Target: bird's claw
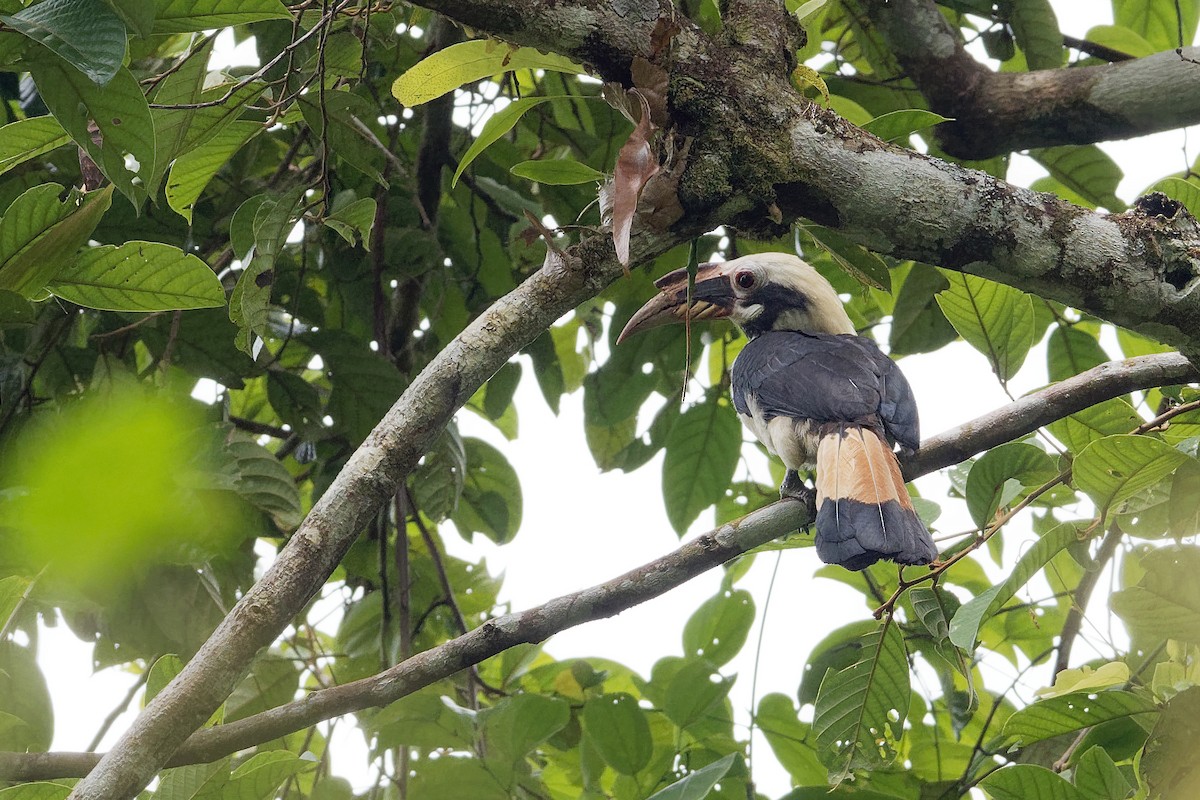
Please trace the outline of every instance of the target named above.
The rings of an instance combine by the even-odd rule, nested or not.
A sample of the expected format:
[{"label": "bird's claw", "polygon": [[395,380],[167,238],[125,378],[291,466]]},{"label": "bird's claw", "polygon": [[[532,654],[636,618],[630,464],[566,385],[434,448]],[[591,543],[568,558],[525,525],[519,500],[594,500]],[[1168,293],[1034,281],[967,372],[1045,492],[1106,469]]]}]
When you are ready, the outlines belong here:
[{"label": "bird's claw", "polygon": [[810,518],[815,519],[816,511],[816,491],[804,483],[795,470],[788,470],[779,490],[781,499],[791,499],[799,501],[805,504],[809,511]]}]

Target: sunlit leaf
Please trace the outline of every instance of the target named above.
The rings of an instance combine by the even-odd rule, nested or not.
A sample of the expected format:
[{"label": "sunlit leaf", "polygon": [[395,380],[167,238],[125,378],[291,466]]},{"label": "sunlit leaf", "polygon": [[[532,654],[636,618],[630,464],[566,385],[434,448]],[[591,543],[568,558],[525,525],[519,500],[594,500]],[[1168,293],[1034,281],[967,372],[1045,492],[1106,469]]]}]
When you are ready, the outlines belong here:
[{"label": "sunlit leaf", "polygon": [[1018,711],[1007,719],[1002,734],[1013,743],[1025,745],[1100,724],[1118,718],[1157,712],[1158,708],[1153,701],[1133,692],[1123,691],[1083,691],[1040,700]]},{"label": "sunlit leaf", "polygon": [[150,311],[224,306],[224,290],[211,268],[197,257],[165,243],[133,241],[119,246],[109,245],[88,248],[68,267],[60,271],[48,285],[49,290],[60,297],[86,307],[130,311]]},{"label": "sunlit leaf", "polygon": [[71,139],[61,125],[53,116],[46,115],[14,121],[0,128],[0,172],[6,171],[15,166],[66,144]]},{"label": "sunlit leaf", "polygon": [[403,105],[416,106],[437,98],[465,84],[505,72],[523,69],[543,69],[569,73],[581,73],[582,67],[558,55],[541,53],[533,48],[515,48],[494,40],[474,40],[456,44],[438,51],[422,60],[396,79],[392,87],[393,94]]},{"label": "sunlit leaf", "polygon": [[1111,157],[1095,145],[1068,145],[1030,151],[1033,158],[1045,167],[1052,176],[1094,206],[1102,206],[1112,212],[1125,211],[1126,204],[1116,196],[1116,190],[1124,174]]},{"label": "sunlit leaf", "polygon": [[509,169],[513,174],[533,181],[550,185],[571,185],[601,180],[605,177],[603,173],[577,161],[569,159],[546,159],[542,160],[520,162]]},{"label": "sunlit leaf", "polygon": [[1013,764],[990,774],[980,782],[994,800],[1089,800],[1080,791],[1061,776],[1044,767],[1031,764]]},{"label": "sunlit leaf", "polygon": [[738,758],[738,754],[731,753],[685,776],[669,786],[652,794],[648,800],[702,800],[710,796],[710,792],[726,774]]},{"label": "sunlit leaf", "polygon": [[284,5],[278,0],[156,0],[157,7],[154,22],[154,33],[186,33],[274,19],[289,19],[290,15]]},{"label": "sunlit leaf", "polygon": [[906,109],[879,115],[861,127],[865,130],[886,141],[893,142],[904,139],[917,131],[929,128],[952,119],[924,109]]},{"label": "sunlit leaf", "polygon": [[1114,435],[1092,442],[1078,456],[1073,465],[1073,480],[1079,489],[1089,495],[1104,513],[1154,485],[1174,471],[1188,456],[1165,443],[1149,437],[1132,435]]},{"label": "sunlit leaf", "polygon": [[1053,478],[1058,472],[1052,458],[1042,450],[1031,444],[1020,442],[1011,442],[996,447],[984,454],[972,467],[968,477],[966,492],[967,505],[975,524],[981,528],[988,524],[997,510],[1008,499],[1006,487],[1009,481],[1015,481],[1025,488],[1033,488]]}]

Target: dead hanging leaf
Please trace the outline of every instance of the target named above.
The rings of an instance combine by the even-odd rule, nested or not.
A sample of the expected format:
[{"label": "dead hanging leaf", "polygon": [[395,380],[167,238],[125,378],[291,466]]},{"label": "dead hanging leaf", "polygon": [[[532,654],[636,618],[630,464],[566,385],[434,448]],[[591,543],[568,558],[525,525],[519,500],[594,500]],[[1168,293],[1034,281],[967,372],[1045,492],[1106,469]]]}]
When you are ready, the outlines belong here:
[{"label": "dead hanging leaf", "polygon": [[631,93],[637,95],[642,107],[641,118],[619,152],[613,176],[613,237],[615,250],[619,261],[628,275],[630,238],[632,226],[642,188],[660,169],[650,142],[654,128],[648,103],[642,92],[634,88]]},{"label": "dead hanging leaf", "polygon": [[674,17],[663,16],[658,18],[651,34],[650,40],[651,44],[650,53],[652,59],[660,54],[670,45],[670,41],[681,31],[681,27]]},{"label": "dead hanging leaf", "polygon": [[665,128],[668,122],[666,98],[668,89],[669,76],[666,70],[641,56],[636,56],[631,65],[631,75],[633,84],[643,95],[649,108],[652,122],[659,128]]},{"label": "dead hanging leaf", "polygon": [[675,154],[668,152],[666,160],[668,166],[653,177],[642,190],[639,206],[639,217],[655,231],[665,231],[685,215],[678,196],[679,181],[685,167],[692,140],[689,136]]}]

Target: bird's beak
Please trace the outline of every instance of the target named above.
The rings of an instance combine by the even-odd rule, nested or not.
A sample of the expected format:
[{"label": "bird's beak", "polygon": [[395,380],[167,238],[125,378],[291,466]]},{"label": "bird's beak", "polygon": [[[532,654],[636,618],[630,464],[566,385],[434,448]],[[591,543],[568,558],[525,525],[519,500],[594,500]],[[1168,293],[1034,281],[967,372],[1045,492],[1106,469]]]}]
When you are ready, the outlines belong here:
[{"label": "bird's beak", "polygon": [[697,271],[689,307],[688,300],[688,274],[686,268],[675,270],[654,282],[661,291],[635,313],[617,338],[617,345],[633,334],[664,325],[684,322],[689,316],[693,320],[706,320],[728,318],[732,312],[735,299],[725,263],[707,263],[699,266]]}]

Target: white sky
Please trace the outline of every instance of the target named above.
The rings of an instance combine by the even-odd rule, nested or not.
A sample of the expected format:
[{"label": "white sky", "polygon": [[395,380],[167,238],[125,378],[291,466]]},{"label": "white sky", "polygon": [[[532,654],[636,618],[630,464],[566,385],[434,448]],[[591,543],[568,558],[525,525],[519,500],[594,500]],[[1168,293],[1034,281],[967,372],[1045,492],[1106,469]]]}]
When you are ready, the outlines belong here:
[{"label": "white sky", "polygon": [[[458,416],[462,431],[494,442],[509,458],[521,478],[524,501],[523,527],[513,543],[500,548],[479,537],[469,546],[446,525],[443,536],[451,553],[472,560],[486,555],[490,569],[505,576],[501,599],[519,611],[561,594],[609,579],[660,556],[680,545],[664,513],[661,491],[661,454],[635,474],[598,472],[583,436],[581,393],[564,397],[558,418],[549,411],[526,364],[516,401],[520,416],[520,439],[507,443],[488,424],[467,411]],[[807,653],[827,632],[868,615],[862,596],[840,583],[812,577],[820,563],[812,549],[783,552],[758,659],[755,647],[775,554],[763,554],[739,586],[753,592],[760,615],[744,650],[723,672],[739,676],[730,695],[740,724],[748,724],[753,676],[757,667],[757,697],[780,691],[794,698]],[[615,659],[646,676],[657,659],[682,653],[681,630],[692,610],[717,591],[722,571],[713,570],[662,597],[620,615],[558,634],[545,647],[556,658],[599,656]],[[56,712],[55,750],[83,750],[135,676],[117,668],[90,674],[91,648],[61,626],[43,631],[39,645]],[[926,438],[1008,402],[982,356],[960,341],[931,355],[906,357],[900,364],[916,392]],[[1103,145],[1127,174],[1117,193],[1128,202],[1156,179],[1189,166],[1200,152],[1199,127]],[[362,737],[345,721],[333,739],[333,772],[349,778],[360,791],[371,784]],[[1112,23],[1109,4],[1089,0],[1053,0],[1063,32],[1082,37],[1091,26]],[[917,481],[921,494],[942,503],[941,531],[962,531],[972,526],[962,504],[945,500],[946,481],[936,474]],[[754,774],[760,791],[775,797],[787,791],[790,783],[761,737],[754,737]],[[1009,388],[1018,395],[1046,383],[1044,349],[1035,349]],[[1020,520],[1006,534],[1005,563],[1010,565],[1031,537],[1026,520]],[[1031,159],[1017,157],[1008,177],[1024,186],[1044,173]],[[1032,671],[1025,684],[1025,697],[1050,679],[1048,666]],[[107,749],[132,716],[126,712],[100,747]],[[706,512],[688,536],[711,529],[712,512]],[[1088,659],[1087,647],[1077,647],[1074,663]],[[1016,673],[1004,662],[999,669],[1009,679]],[[983,557],[993,575],[1003,573]],[[988,680],[1006,686],[996,674]]]}]

